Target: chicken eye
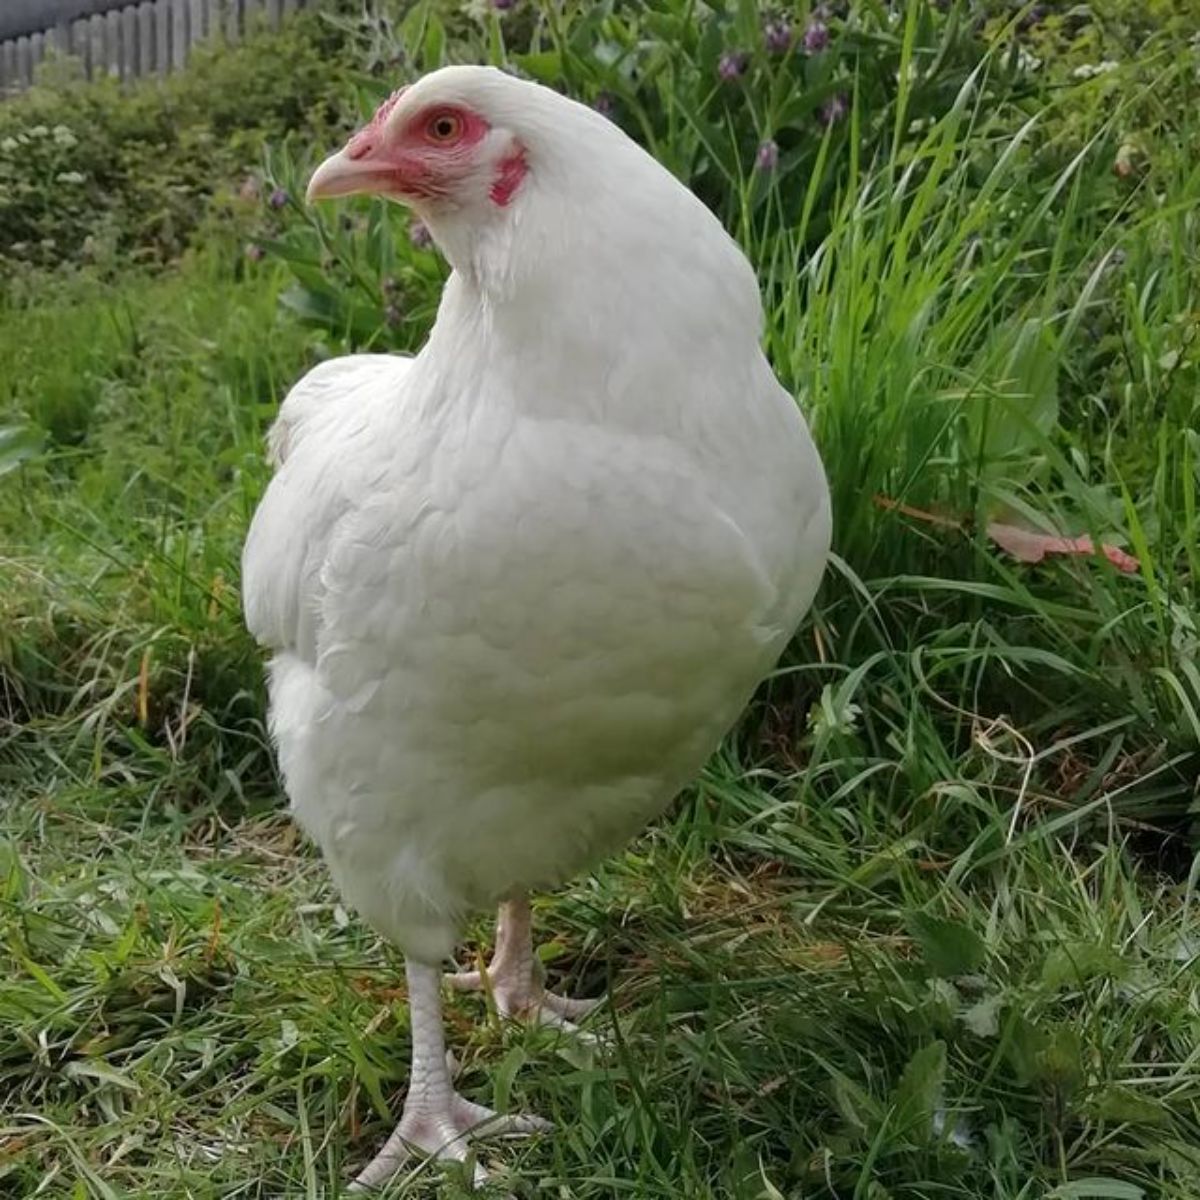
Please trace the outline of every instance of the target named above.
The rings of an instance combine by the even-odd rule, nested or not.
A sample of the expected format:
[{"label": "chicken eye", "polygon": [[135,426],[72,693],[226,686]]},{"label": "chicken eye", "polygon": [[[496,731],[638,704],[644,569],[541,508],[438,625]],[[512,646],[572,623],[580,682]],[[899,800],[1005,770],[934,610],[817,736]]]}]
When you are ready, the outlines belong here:
[{"label": "chicken eye", "polygon": [[458,116],[448,113],[442,113],[431,118],[427,126],[428,135],[433,140],[439,142],[448,142],[456,138],[461,131],[462,121]]}]

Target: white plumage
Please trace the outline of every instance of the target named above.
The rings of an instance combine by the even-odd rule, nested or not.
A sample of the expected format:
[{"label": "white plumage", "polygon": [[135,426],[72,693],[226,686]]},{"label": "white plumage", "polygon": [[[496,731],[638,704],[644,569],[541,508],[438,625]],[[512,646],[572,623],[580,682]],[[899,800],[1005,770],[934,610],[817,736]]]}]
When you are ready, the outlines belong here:
[{"label": "white plumage", "polygon": [[450,955],[468,912],[504,900],[511,905],[495,970],[512,1010],[551,1020],[576,1010],[531,983],[525,891],[561,882],[638,832],[700,768],[788,641],[815,594],[828,550],[829,504],[822,468],[798,408],[776,381],[759,347],[761,312],[755,277],[744,257],[704,205],[605,118],[548,90],[485,67],[439,70],[391,99],[372,124],[314,175],[310,195],[374,191],[414,206],[453,265],[431,337],[416,358],[361,354],[321,364],[291,390],[270,437],[277,470],[252,523],[243,558],[246,623],[270,650],[271,725],[294,814],[320,846],[343,895],[408,956],[415,1067],[402,1126],[359,1182],[383,1180],[410,1146],[462,1158],[468,1130],[491,1117],[455,1095],[437,1062],[435,965]]}]

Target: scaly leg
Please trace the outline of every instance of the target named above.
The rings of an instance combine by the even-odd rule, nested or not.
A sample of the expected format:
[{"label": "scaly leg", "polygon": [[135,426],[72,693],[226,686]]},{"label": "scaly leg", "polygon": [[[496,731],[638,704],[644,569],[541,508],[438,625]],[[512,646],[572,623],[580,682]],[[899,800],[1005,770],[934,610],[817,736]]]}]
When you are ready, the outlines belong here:
[{"label": "scaly leg", "polygon": [[[406,961],[412,1040],[412,1060],[409,1086],[401,1119],[381,1150],[359,1174],[349,1191],[359,1193],[383,1186],[412,1156],[428,1156],[462,1162],[467,1158],[472,1137],[527,1134],[550,1129],[549,1123],[537,1117],[502,1115],[466,1099],[454,1090],[446,1053],[441,1016],[440,969],[410,960]],[[476,1163],[473,1175],[476,1186],[486,1178],[486,1172]]]},{"label": "scaly leg", "polygon": [[540,969],[533,953],[530,904],[526,894],[501,903],[498,916],[495,950],[486,972],[468,971],[447,975],[446,980],[452,988],[465,991],[490,991],[502,1016],[572,1031],[577,1028],[571,1021],[582,1018],[601,1001],[569,999],[547,991],[542,984]]}]

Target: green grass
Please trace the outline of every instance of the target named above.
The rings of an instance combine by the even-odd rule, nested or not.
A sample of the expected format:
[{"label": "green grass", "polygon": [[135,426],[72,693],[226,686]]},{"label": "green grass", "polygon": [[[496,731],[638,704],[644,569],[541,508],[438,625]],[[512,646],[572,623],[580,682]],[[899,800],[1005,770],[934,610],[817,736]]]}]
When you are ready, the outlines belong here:
[{"label": "green grass", "polygon": [[[774,188],[731,169],[710,188],[733,197],[723,214],[756,262],[768,301],[767,348],[811,414],[835,491],[837,556],[813,618],[743,724],[674,811],[621,856],[538,905],[536,931],[551,978],[612,1001],[593,1021],[604,1050],[498,1024],[478,998],[447,997],[447,1023],[466,1094],[502,1109],[526,1107],[553,1120],[556,1134],[484,1151],[517,1196],[789,1200],[1193,1200],[1200,1192],[1200,940],[1194,829],[1199,771],[1200,167],[1194,162],[1196,67],[1178,45],[1153,45],[1115,74],[995,106],[981,74],[934,120],[882,152],[837,158],[831,134],[806,188]],[[242,536],[265,478],[260,434],[290,380],[344,339],[299,324],[287,259],[247,265],[234,238],[217,233],[169,273],[48,283],[40,300],[7,303],[0,326],[0,401],[13,434],[1,444],[0,578],[0,1195],[85,1198],[333,1196],[388,1132],[402,1096],[409,1045],[399,957],[340,906],[320,862],[284,816],[265,740],[258,654],[240,626],[236,571]],[[1125,576],[1097,556],[1017,564],[986,536],[997,516],[1124,545],[1139,565]],[[396,238],[394,251],[410,317],[391,342],[418,342],[436,293],[438,272]],[[663,157],[688,163],[704,130],[681,100]],[[1147,130],[1149,166],[1131,181],[1111,169],[1130,128]],[[457,1180],[424,1170],[388,1195],[462,1196]],[[285,213],[281,253],[319,236],[300,211]],[[329,226],[313,244],[363,256],[364,237]],[[491,936],[481,915],[464,959]],[[900,130],[910,95],[902,83],[893,110]],[[917,33],[900,27],[900,66]]]}]

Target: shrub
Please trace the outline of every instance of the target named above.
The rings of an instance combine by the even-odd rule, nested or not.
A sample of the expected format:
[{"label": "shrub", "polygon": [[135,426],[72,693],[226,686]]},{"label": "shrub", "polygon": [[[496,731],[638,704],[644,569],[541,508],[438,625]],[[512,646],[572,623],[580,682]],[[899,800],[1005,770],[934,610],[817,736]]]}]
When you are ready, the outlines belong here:
[{"label": "shrub", "polygon": [[338,53],[342,38],[338,28],[315,12],[305,12],[277,32],[261,32],[236,45],[200,48],[185,71],[164,81],[148,80],[126,88],[111,78],[88,83],[61,64],[51,64],[37,87],[0,107],[0,278],[25,271],[91,262],[107,271],[134,263],[162,263],[178,256],[211,210],[212,197],[228,191],[260,162],[263,144],[298,128],[317,139],[336,117],[338,100],[346,90]]}]

